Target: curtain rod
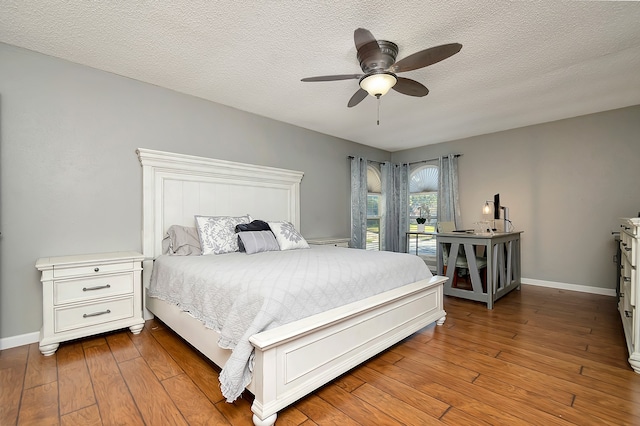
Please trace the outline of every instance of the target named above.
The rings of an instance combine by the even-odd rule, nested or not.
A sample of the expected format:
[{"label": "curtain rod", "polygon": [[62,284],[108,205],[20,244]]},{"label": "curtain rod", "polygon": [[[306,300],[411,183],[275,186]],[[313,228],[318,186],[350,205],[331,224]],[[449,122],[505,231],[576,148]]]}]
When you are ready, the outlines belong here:
[{"label": "curtain rod", "polygon": [[[430,159],[413,162],[407,163],[403,163],[410,165],[422,163],[439,160],[439,158],[432,158],[434,159]],[[370,160],[368,159],[367,161],[379,164],[383,164],[385,162],[382,162],[374,160]],[[455,158],[461,157],[464,154],[453,154]],[[351,156],[348,156],[349,159],[353,159],[356,157],[349,155]]]},{"label": "curtain rod", "polygon": [[[407,163],[410,165],[416,164],[433,161],[439,160],[439,158],[434,158],[430,159],[413,162]],[[453,154],[454,157],[457,158],[462,156],[464,154]]]}]

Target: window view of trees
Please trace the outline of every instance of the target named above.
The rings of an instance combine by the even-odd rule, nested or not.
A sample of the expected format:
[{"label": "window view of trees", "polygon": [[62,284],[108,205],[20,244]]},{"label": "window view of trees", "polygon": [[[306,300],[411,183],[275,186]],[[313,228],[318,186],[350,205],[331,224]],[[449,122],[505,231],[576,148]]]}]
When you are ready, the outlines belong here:
[{"label": "window view of trees", "polygon": [[367,241],[366,248],[369,250],[380,250],[380,194],[369,194],[367,198]]},{"label": "window view of trees", "polygon": [[382,213],[382,206],[380,205],[381,195],[381,180],[379,168],[377,165],[369,165],[367,171],[367,184],[368,188],[367,205],[367,227],[366,250],[380,250],[381,245],[380,236],[380,221]]},{"label": "window view of trees", "polygon": [[410,231],[417,231],[417,223],[415,219],[421,217],[426,219],[425,226],[425,231],[430,232],[434,232],[437,222],[438,200],[438,196],[437,192],[410,194],[409,201],[409,220]]}]

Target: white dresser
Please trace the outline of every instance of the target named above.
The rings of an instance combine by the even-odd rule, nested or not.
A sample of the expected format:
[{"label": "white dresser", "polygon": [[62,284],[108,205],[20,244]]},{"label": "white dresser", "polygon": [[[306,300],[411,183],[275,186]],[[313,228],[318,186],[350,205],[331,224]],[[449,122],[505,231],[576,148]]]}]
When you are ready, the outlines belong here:
[{"label": "white dresser", "polygon": [[42,258],[37,261],[36,268],[42,272],[41,280],[43,285],[43,325],[41,330],[39,348],[44,355],[52,355],[57,349],[60,342],[127,327],[136,335],[143,329],[141,276],[143,255],[136,252],[116,252],[93,254]]},{"label": "white dresser", "polygon": [[640,374],[640,314],[638,310],[640,306],[639,297],[640,278],[636,272],[640,262],[640,249],[638,242],[640,235],[640,218],[627,218],[621,220],[620,245],[621,250],[620,273],[620,295],[618,308],[621,316],[628,348],[630,365],[636,372]]}]

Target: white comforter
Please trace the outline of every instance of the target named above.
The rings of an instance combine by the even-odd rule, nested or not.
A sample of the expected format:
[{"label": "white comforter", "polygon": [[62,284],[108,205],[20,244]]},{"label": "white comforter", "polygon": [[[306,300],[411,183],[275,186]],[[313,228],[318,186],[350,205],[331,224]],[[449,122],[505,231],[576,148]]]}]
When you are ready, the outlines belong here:
[{"label": "white comforter", "polygon": [[251,380],[251,365],[253,348],[249,341],[250,336],[269,329],[431,276],[430,271],[419,257],[406,254],[349,249],[330,246],[313,246],[309,249],[257,253],[250,255],[243,253],[201,256],[161,256],[155,261],[148,295],[173,303],[203,322],[206,327],[217,330],[221,335],[218,345],[233,350],[220,375],[222,393],[230,402],[236,399]]}]

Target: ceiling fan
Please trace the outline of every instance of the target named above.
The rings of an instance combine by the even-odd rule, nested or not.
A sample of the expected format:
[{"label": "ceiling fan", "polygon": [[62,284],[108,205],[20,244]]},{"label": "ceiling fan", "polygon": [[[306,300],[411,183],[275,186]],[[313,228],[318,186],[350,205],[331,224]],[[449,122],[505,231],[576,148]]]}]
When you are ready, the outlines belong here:
[{"label": "ceiling fan", "polygon": [[396,74],[422,68],[439,62],[459,52],[463,46],[458,43],[446,44],[429,48],[415,53],[397,62],[398,47],[395,43],[384,40],[376,40],[370,31],[359,27],[354,33],[354,39],[357,51],[357,58],[364,74],[349,74],[322,76],[303,78],[302,82],[311,82],[359,79],[360,88],[351,98],[348,103],[348,107],[353,107],[360,103],[368,94],[379,99],[392,88],[396,91],[403,94],[416,97],[424,97],[430,92],[424,85],[414,80],[397,76]]}]

